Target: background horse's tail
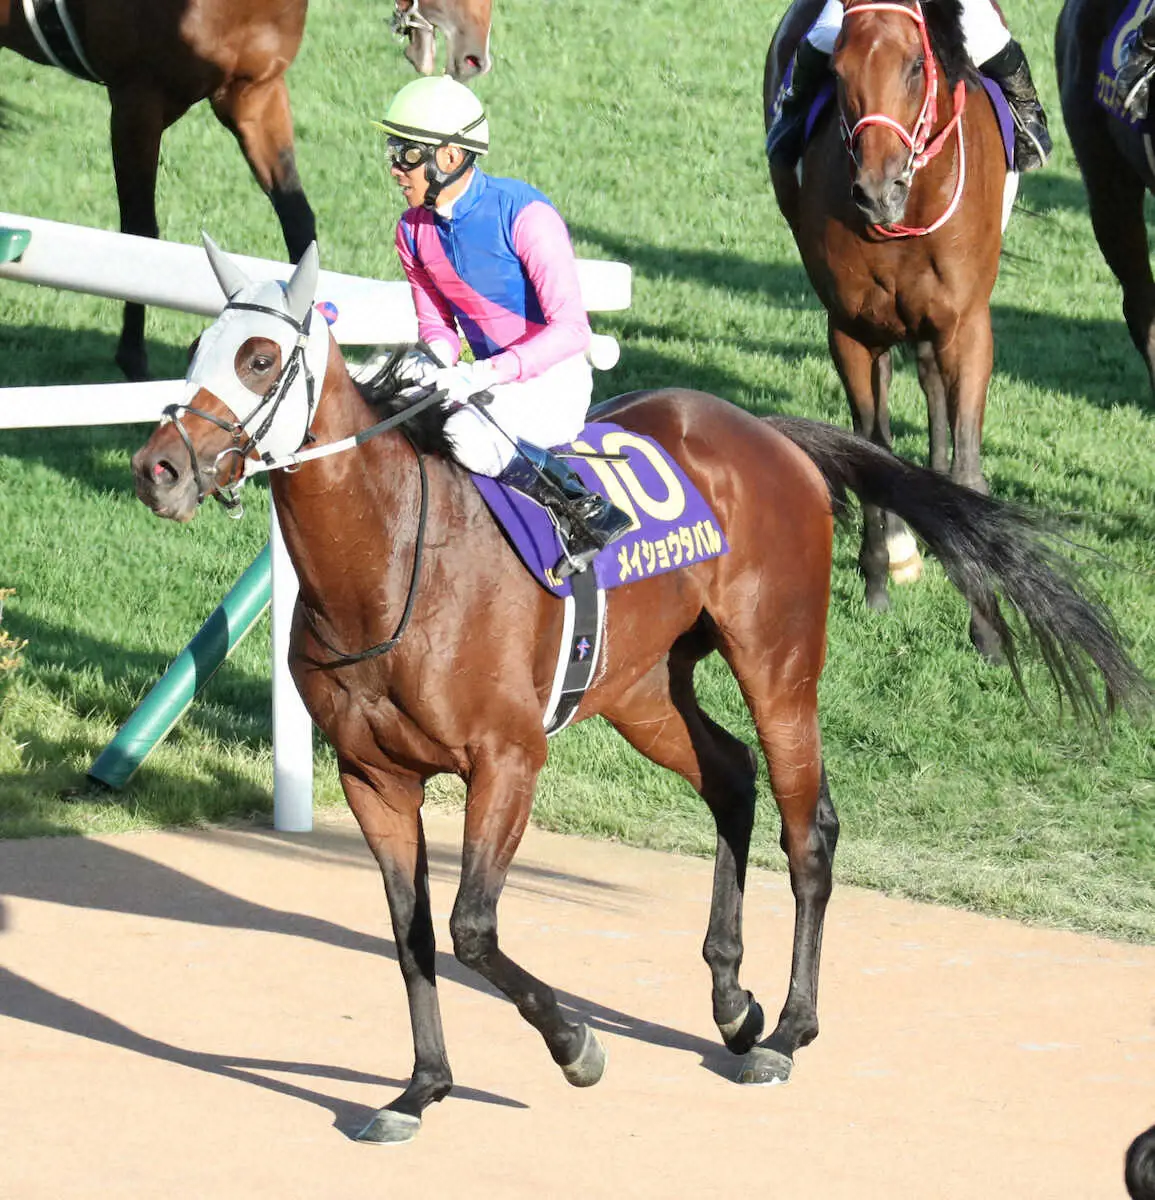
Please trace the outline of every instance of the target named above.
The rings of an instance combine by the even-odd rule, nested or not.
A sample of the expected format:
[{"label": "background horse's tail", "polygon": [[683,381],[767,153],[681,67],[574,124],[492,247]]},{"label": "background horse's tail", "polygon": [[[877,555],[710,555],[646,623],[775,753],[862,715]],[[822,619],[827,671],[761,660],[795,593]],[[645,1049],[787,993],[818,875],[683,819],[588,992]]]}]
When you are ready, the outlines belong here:
[{"label": "background horse's tail", "polygon": [[902,517],[939,559],[952,583],[995,629],[1017,683],[1023,688],[1014,650],[1015,634],[999,611],[996,592],[1023,618],[1060,693],[1067,696],[1078,714],[1100,719],[1105,712],[1090,664],[1104,677],[1107,710],[1121,702],[1136,714],[1150,707],[1153,687],[1120,644],[1110,613],[1079,579],[1076,567],[1053,547],[1041,517],[956,484],[946,476],[908,462],[839,427],[801,418],[774,416],[765,419],[797,445],[814,461],[825,477],[836,503],[845,504],[847,491]]}]

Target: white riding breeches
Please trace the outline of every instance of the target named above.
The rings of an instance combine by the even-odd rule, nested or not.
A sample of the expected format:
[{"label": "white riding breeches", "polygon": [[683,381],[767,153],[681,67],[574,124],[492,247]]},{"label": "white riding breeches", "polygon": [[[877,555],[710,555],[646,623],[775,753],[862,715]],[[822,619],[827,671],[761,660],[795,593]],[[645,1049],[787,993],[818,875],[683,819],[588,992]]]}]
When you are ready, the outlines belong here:
[{"label": "white riding breeches", "polygon": [[[962,0],[961,24],[969,57],[976,66],[980,66],[1001,51],[1012,38],[990,0]],[[818,50],[827,55],[832,54],[844,15],[843,0],[826,0],[825,5],[807,35],[807,40]]]},{"label": "white riding breeches", "polygon": [[482,413],[474,404],[463,405],[446,419],[445,429],[457,461],[469,471],[488,476],[497,476],[514,456],[518,438],[544,449],[574,440],[582,430],[592,394],[592,371],[584,354],[567,358],[533,379],[490,387],[493,398]]}]

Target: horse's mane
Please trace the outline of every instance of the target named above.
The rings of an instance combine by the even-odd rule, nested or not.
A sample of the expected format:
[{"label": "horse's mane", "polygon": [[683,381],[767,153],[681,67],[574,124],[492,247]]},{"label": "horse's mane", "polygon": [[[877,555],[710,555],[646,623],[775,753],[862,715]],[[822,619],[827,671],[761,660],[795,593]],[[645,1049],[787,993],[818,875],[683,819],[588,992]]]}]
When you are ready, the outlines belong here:
[{"label": "horse's mane", "polygon": [[[428,394],[428,390],[414,387],[398,375],[398,370],[405,355],[414,350],[428,353],[428,349],[419,343],[415,345],[403,345],[393,348],[377,371],[367,380],[354,379],[357,390],[368,405],[385,418],[403,410]],[[446,415],[440,404],[432,404],[401,425],[401,429],[420,452],[438,455],[452,461],[451,447],[444,430]]]},{"label": "horse's mane", "polygon": [[967,52],[961,22],[962,7],[961,0],[923,0],[923,11],[931,46],[939,60],[946,78],[948,88],[953,88],[960,79],[977,83],[978,73]]}]

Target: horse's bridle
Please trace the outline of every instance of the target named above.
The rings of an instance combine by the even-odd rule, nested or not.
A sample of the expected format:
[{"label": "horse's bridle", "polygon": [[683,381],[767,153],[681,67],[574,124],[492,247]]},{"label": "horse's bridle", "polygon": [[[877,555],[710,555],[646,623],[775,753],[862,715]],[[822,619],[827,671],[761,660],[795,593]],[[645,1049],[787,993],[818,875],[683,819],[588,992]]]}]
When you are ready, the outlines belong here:
[{"label": "horse's bridle", "polygon": [[[443,392],[430,388],[403,409],[352,436],[306,450],[300,449],[314,438],[310,428],[317,405],[315,382],[304,355],[309,336],[313,310],[309,309],[303,321],[268,306],[231,301],[224,307],[263,313],[290,323],[297,335],[288,359],[264,396],[245,419],[229,421],[206,410],[184,404],[169,405],[162,414],[161,424],[173,424],[189,455],[199,503],[212,491],[233,517],[243,516],[243,508],[236,492],[250,474],[278,469],[293,470],[303,462],[350,449],[377,435],[397,427],[445,398]],[[356,664],[391,651],[399,642],[409,622],[415,602],[422,561],[428,510],[428,484],[423,455],[405,434],[416,454],[420,483],[420,505],[412,571],[406,602],[396,629],[390,638],[357,652],[344,652],[333,645],[321,634],[308,607],[302,604],[301,613],[318,643],[335,656],[333,660],[313,664],[325,669]],[[278,458],[259,451],[259,441],[270,429],[281,404],[303,367],[305,374],[308,420],[298,451]],[[203,473],[194,447],[181,418],[195,415],[230,434],[234,442],[216,455],[212,465]],[[223,486],[215,478],[222,460],[235,454],[245,462],[244,472],[233,485]],[[253,433],[247,429],[266,405],[269,410]],[[250,456],[255,452],[261,455],[257,460]],[[206,476],[213,481],[206,487]]]},{"label": "horse's bridle", "polygon": [[404,6],[404,0],[396,0],[395,7],[391,23],[392,32],[399,36],[405,36],[412,32],[420,32],[435,33],[436,26],[420,11],[419,0],[409,0],[408,6]]},{"label": "horse's bridle", "polygon": [[[232,516],[239,517],[244,513],[236,491],[249,474],[255,473],[259,466],[248,468],[249,456],[255,451],[260,454],[259,443],[271,428],[282,402],[303,368],[307,402],[307,422],[301,445],[311,439],[309,427],[316,408],[315,381],[304,354],[310,334],[313,309],[309,308],[303,321],[298,321],[289,314],[266,305],[231,301],[222,310],[244,310],[274,317],[289,324],[297,334],[289,355],[271,386],[246,417],[230,422],[207,411],[184,404],[171,404],[162,411],[161,424],[173,424],[189,455],[199,504],[212,490]],[[232,435],[233,444],[219,452],[206,472],[202,472],[193,444],[182,422],[185,415],[200,417]],[[221,485],[215,480],[222,460],[234,455],[247,462],[243,474],[233,485]],[[262,455],[261,463],[266,470],[278,465],[269,455]],[[248,430],[267,407],[267,411],[253,432]],[[212,482],[206,487],[206,475]]]},{"label": "horse's bridle", "polygon": [[869,0],[845,9],[844,18],[866,12],[891,12],[906,15],[916,22],[921,37],[924,63],[925,97],[912,133],[885,113],[867,113],[850,128],[844,114],[840,113],[841,131],[853,163],[857,164],[855,145],[862,130],[873,125],[883,126],[896,134],[907,148],[908,158],[901,177],[909,185],[917,171],[938,155],[952,131],[957,136],[959,159],[955,191],[944,213],[928,227],[912,227],[901,225],[872,225],[872,230],[881,236],[891,238],[918,237],[934,232],[947,222],[957,209],[962,197],[966,175],[966,157],[961,122],[966,103],[966,83],[960,79],[953,92],[953,114],[938,135],[931,139],[938,114],[939,74],[920,1],[915,0],[913,7],[891,0]]}]

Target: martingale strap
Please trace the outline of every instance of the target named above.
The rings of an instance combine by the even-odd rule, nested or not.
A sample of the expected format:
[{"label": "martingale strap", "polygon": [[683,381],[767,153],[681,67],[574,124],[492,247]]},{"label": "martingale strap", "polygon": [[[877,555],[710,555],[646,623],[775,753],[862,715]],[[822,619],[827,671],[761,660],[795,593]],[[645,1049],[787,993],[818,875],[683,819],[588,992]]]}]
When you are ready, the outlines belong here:
[{"label": "martingale strap", "polygon": [[559,732],[571,722],[584,695],[591,683],[599,660],[605,613],[605,591],[597,584],[594,570],[589,569],[573,576],[571,594],[564,597],[563,627],[557,666],[552,690],[542,723],[548,738]]},{"label": "martingale strap", "polygon": [[89,62],[63,0],[23,0],[23,11],[26,22],[41,51],[50,64],[80,79],[98,83],[103,82]]}]

